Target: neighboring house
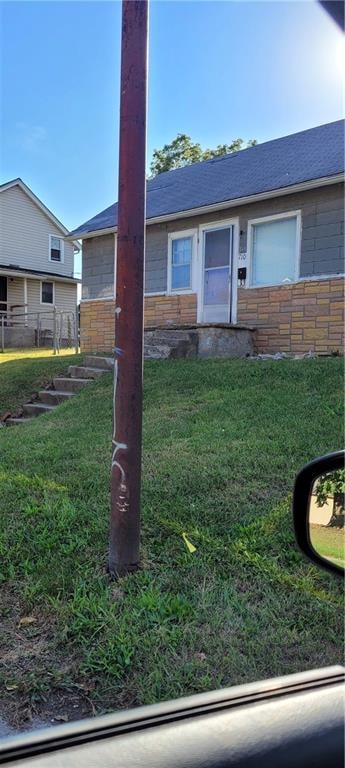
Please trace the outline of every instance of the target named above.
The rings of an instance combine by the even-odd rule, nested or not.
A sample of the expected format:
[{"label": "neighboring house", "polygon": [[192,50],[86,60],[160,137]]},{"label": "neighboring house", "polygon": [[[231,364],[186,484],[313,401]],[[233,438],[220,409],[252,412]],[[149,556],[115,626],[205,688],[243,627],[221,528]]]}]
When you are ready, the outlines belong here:
[{"label": "neighboring house", "polygon": [[61,311],[70,317],[69,325],[72,326],[72,317],[76,314],[78,281],[74,277],[74,251],[79,248],[77,243],[63,240],[68,231],[53,214],[26,185],[20,178],[0,185],[0,324],[2,316],[5,322],[8,345],[26,345],[37,341],[35,334],[39,318],[41,343],[48,343],[52,336],[53,326],[54,306],[61,319]]},{"label": "neighboring house", "polygon": [[[147,219],[145,273],[145,326],[227,323],[257,327],[258,351],[328,352],[342,349],[343,315],[344,231],[344,121],[337,121],[234,153],[158,175],[147,183]],[[116,254],[117,205],[113,205],[72,232],[69,237],[83,239],[83,286],[81,308],[81,347],[86,350],[111,349],[114,341],[114,269]]]}]

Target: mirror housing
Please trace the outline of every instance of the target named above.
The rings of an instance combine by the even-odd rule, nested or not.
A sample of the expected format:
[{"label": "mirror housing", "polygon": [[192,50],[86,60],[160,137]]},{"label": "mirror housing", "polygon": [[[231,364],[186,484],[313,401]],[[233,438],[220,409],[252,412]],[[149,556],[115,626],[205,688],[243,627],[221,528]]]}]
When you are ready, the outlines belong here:
[{"label": "mirror housing", "polygon": [[[304,554],[316,564],[339,575],[343,574],[345,562],[344,553],[344,539],[345,535],[344,520],[344,514],[340,515],[338,525],[334,526],[332,522],[332,509],[326,507],[329,501],[334,504],[336,493],[331,491],[336,484],[343,489],[344,485],[344,467],[345,451],[339,451],[318,458],[304,466],[296,478],[293,497],[293,517],[296,541]],[[342,554],[340,558],[332,555],[331,549],[327,548],[327,541],[325,537],[333,531],[333,537],[338,537]]]}]

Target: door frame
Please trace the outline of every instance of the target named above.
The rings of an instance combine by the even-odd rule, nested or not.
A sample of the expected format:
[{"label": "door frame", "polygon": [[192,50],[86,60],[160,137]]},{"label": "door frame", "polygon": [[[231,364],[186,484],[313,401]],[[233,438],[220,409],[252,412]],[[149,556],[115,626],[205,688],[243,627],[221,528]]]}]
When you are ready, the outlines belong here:
[{"label": "door frame", "polygon": [[[203,310],[204,280],[204,232],[206,231],[226,228],[232,226],[233,228],[233,237],[230,268],[230,282],[231,300],[229,308],[229,322],[233,324],[237,323],[237,274],[239,243],[239,218],[234,218],[219,220],[201,224],[198,228],[198,249],[197,258],[198,262],[197,279],[197,322],[202,324]],[[231,307],[231,318],[230,315],[230,305]]]}]

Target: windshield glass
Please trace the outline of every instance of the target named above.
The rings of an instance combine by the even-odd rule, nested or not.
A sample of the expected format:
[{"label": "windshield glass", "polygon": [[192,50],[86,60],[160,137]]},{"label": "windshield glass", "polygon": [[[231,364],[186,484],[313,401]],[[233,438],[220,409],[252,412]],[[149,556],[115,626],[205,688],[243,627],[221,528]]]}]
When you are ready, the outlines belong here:
[{"label": "windshield glass", "polygon": [[[317,2],[151,2],[148,29],[149,56],[146,60],[146,3],[95,2],[2,2],[2,108],[0,308],[0,733],[4,735],[342,662],[343,656],[342,589],[337,580],[307,561],[298,550],[293,535],[291,496],[296,473],[316,456],[343,447],[343,207],[344,129],[342,117],[343,45],[341,31]],[[315,505],[314,532],[329,557],[343,561],[342,532],[327,533],[325,508]],[[121,70],[122,11],[129,14],[124,30],[122,85]]]}]

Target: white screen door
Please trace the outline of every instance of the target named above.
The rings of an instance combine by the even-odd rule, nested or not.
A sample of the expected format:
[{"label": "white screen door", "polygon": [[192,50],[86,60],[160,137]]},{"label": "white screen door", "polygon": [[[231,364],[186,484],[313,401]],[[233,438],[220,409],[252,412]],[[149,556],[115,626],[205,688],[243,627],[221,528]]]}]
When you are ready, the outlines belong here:
[{"label": "white screen door", "polygon": [[234,227],[230,226],[217,229],[204,230],[203,249],[203,303],[202,322],[207,323],[230,323],[231,295],[232,232]]}]

